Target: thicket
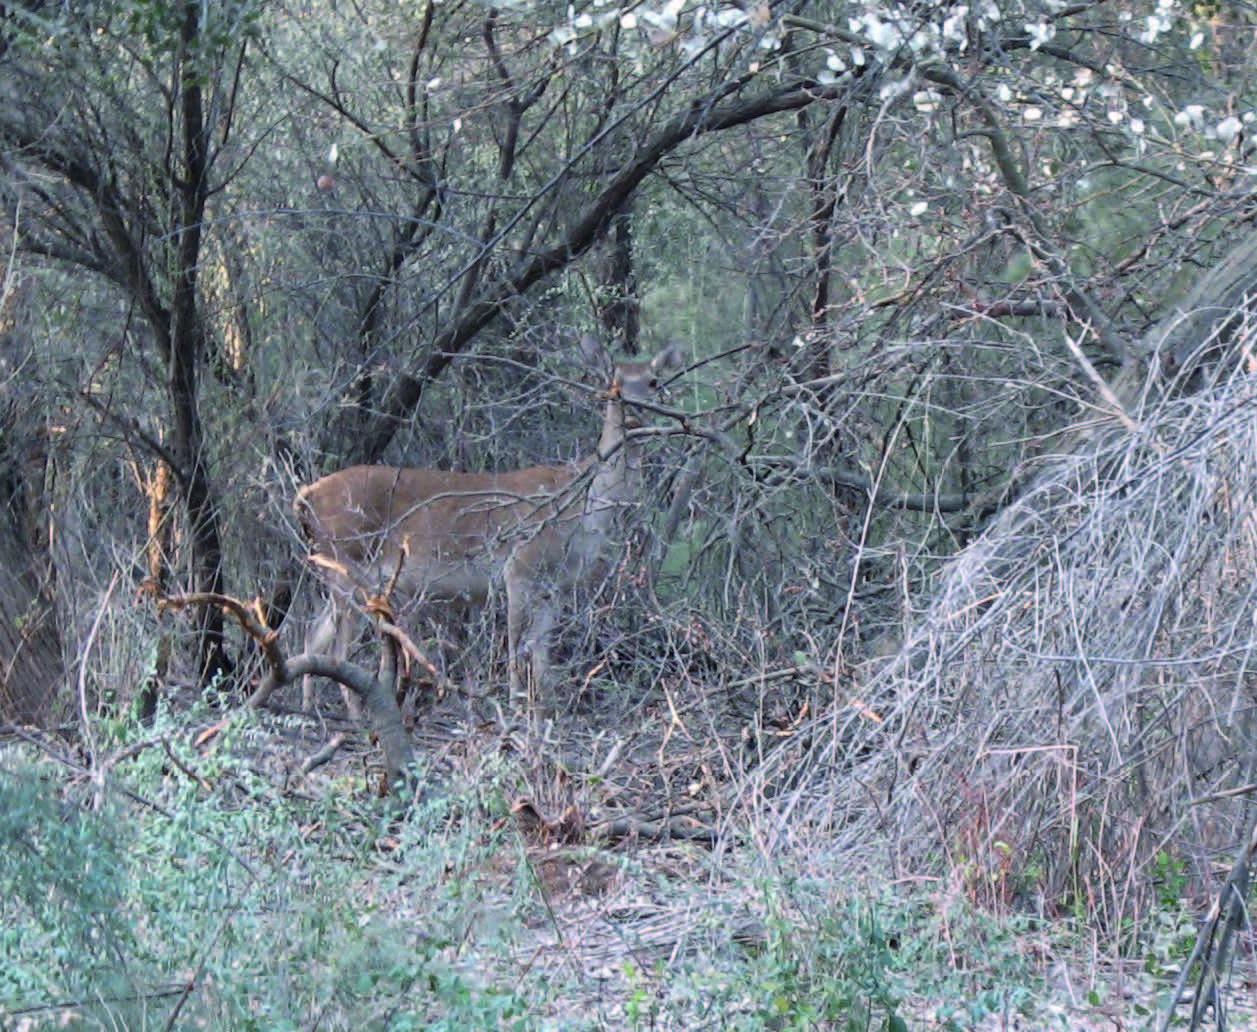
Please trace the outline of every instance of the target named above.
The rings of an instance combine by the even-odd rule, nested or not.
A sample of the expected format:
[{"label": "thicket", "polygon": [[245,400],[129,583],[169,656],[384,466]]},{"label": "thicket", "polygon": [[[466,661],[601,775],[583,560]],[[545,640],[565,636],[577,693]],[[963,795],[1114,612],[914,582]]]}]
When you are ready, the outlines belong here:
[{"label": "thicket", "polygon": [[[56,6],[33,0],[0,9],[0,186],[5,246],[0,335],[0,701],[4,754],[8,982],[0,1003],[71,999],[125,1024],[167,1021],[174,1008],[235,1027],[325,1013],[350,1027],[380,984],[378,1021],[562,1018],[565,963],[573,999],[590,1000],[601,955],[616,977],[614,1021],[699,1021],[704,999],[748,1026],[905,1019],[927,1007],[928,942],[941,934],[953,974],[969,948],[1014,927],[1032,947],[993,947],[1011,966],[1089,941],[1117,986],[1141,957],[1163,992],[1203,926],[1211,950],[1184,967],[1207,984],[1210,960],[1251,965],[1247,862],[1254,844],[1254,460],[1253,14],[1242,4],[883,3],[647,4],[206,4],[119,0]],[[322,783],[308,760],[340,726],[329,690],[318,714],[240,712],[243,700],[300,648],[319,596],[292,511],[298,485],[355,462],[494,471],[590,454],[604,382],[582,382],[572,354],[586,333],[629,356],[677,344],[684,364],[642,436],[647,488],[610,557],[611,574],[568,610],[558,637],[562,689],[543,711],[519,715],[505,696],[501,598],[447,628],[407,628],[445,674],[386,739],[387,765],[418,756],[420,795],[375,810],[361,800],[366,752]],[[355,919],[395,856],[395,897],[436,899],[436,931]],[[629,896],[633,945],[618,953],[573,931],[590,911],[609,926]],[[937,1000],[1017,997],[997,962],[971,983],[938,985]],[[255,598],[253,635],[219,605],[158,606],[187,593]],[[328,891],[286,911],[282,875],[297,856]],[[549,966],[517,952],[528,921],[546,926]],[[470,906],[459,894],[491,881],[503,908]],[[299,944],[303,962],[285,973],[265,942]],[[374,671],[383,642],[364,635],[354,659]],[[210,882],[179,884],[218,848]],[[430,1002],[409,1011],[400,1001],[422,984]]]}]

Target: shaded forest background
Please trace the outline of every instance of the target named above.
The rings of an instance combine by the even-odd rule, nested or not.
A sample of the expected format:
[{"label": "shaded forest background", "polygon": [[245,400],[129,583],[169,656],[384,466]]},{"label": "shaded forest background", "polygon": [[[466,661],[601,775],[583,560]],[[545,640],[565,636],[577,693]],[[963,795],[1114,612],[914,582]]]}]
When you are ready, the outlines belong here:
[{"label": "shaded forest background", "polygon": [[[238,701],[260,672],[257,650],[215,607],[162,614],[150,599],[192,590],[257,597],[294,652],[318,599],[290,507],[297,486],[354,462],[484,471],[572,459],[592,449],[599,405],[572,359],[582,334],[632,356],[675,342],[686,360],[648,439],[650,486],[613,586],[565,631],[561,709],[572,741],[640,721],[703,743],[703,759],[662,772],[652,792],[686,784],[719,843],[805,868],[948,876],[983,907],[1087,914],[1100,935],[1131,949],[1168,863],[1197,897],[1219,890],[1217,863],[1253,840],[1257,442],[1254,197],[1257,18],[1244,3],[1104,2],[617,4],[38,2],[0,8],[0,177],[5,271],[0,319],[0,719],[77,738],[87,721],[152,715],[200,692]],[[504,668],[490,613],[463,677],[504,700]]]}]

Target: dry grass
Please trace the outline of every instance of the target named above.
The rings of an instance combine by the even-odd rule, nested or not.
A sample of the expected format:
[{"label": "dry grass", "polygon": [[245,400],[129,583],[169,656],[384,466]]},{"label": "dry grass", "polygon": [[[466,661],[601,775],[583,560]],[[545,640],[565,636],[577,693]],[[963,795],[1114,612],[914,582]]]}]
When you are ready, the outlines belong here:
[{"label": "dry grass", "polygon": [[[1248,829],[1257,783],[1257,577],[1257,389],[1250,346],[1239,346],[1240,362],[1197,392],[1136,411],[1133,429],[1115,418],[1100,419],[1068,453],[1044,462],[1015,502],[976,540],[946,565],[900,651],[859,680],[839,686],[834,705],[810,726],[811,746],[802,756],[784,750],[759,770],[747,819],[788,848],[823,853],[844,868],[880,869],[889,880],[926,872],[940,872],[976,903],[995,912],[1079,913],[1104,941],[1130,949],[1159,905],[1180,889],[1201,915]],[[1251,940],[1241,963],[1252,970]]]}]

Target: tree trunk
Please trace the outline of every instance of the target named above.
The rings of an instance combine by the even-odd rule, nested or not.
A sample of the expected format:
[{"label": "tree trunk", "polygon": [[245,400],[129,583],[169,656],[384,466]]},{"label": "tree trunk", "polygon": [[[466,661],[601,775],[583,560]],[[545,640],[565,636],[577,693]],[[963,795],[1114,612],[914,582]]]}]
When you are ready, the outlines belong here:
[{"label": "tree trunk", "polygon": [[[168,591],[167,574],[172,547],[171,499],[172,475],[169,463],[158,459],[152,474],[144,479],[148,509],[146,553],[149,586],[155,597],[164,597]],[[160,629],[153,668],[143,680],[135,706],[136,715],[146,724],[155,716],[160,689],[167,676],[171,651],[171,632],[164,623]]]},{"label": "tree trunk", "polygon": [[[191,58],[199,49],[200,4],[186,0],[182,33],[185,58],[179,77],[184,175],[176,180],[178,215],[175,268],[171,314],[168,383],[173,425],[173,449],[181,467],[195,586],[197,591],[222,593],[224,587],[222,551],[217,503],[205,461],[205,442],[199,411],[198,370],[205,352],[206,330],[198,302],[197,274],[202,242],[202,229],[208,194],[208,135],[204,120],[202,91],[196,64]],[[203,607],[198,614],[197,641],[197,675],[206,682],[232,669],[225,650],[223,613],[215,607]]]},{"label": "tree trunk", "polygon": [[604,260],[600,286],[599,315],[610,341],[625,355],[637,355],[640,349],[640,302],[634,264],[631,205],[613,216],[609,233],[608,252]]},{"label": "tree trunk", "polygon": [[0,413],[0,720],[43,726],[51,718],[64,672],[59,627],[52,594],[52,566],[47,555],[44,512],[43,480],[46,457],[45,438],[26,433],[16,426],[18,416],[13,412]]}]

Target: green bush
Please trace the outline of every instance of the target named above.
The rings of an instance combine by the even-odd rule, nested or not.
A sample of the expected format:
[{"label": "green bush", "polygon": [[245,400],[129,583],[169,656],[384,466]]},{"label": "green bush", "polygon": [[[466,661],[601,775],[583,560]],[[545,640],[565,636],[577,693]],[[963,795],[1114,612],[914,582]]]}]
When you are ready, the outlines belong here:
[{"label": "green bush", "polygon": [[[244,721],[231,725],[208,757],[172,744],[172,751],[195,779],[170,764],[163,748],[147,748],[116,770],[102,808],[93,810],[91,786],[59,786],[48,763],[29,762],[0,767],[0,1025],[23,1019],[133,1029],[164,1026],[179,1006],[178,1026],[244,1029],[427,1028],[521,1027],[528,1006],[512,989],[500,990],[460,953],[480,904],[460,878],[502,845],[484,831],[482,798],[434,801],[385,828],[377,800],[338,797],[312,802],[280,796],[253,771],[244,747],[252,732]],[[478,927],[477,949],[492,952],[497,942]],[[405,920],[396,910],[410,903],[423,920]],[[390,852],[378,849],[386,833]]]}]

